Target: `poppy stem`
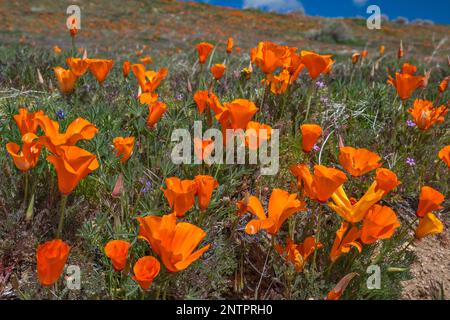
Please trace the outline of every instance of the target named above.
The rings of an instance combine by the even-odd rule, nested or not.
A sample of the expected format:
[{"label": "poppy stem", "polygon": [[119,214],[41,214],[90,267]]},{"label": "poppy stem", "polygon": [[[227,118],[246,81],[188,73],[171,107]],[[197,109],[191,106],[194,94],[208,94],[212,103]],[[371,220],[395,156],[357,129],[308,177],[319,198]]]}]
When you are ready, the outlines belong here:
[{"label": "poppy stem", "polygon": [[29,181],[29,174],[30,173],[26,172],[24,174],[24,202],[26,205],[28,197]]},{"label": "poppy stem", "polygon": [[57,231],[56,234],[56,239],[60,239],[62,234],[62,230],[64,222],[66,205],[68,196],[64,194],[63,194],[61,199],[60,212],[60,218]]},{"label": "poppy stem", "polygon": [[316,260],[318,248],[317,246],[320,240],[321,222],[321,217],[322,213],[321,206],[319,203],[317,213],[318,216],[317,221],[317,227],[315,243],[315,247],[313,259],[312,270],[314,273],[316,270]]},{"label": "poppy stem", "polygon": [[305,117],[305,121],[307,121],[309,117],[310,109],[313,95],[314,83],[312,80],[310,88],[308,92],[309,97],[308,98],[307,108]]}]

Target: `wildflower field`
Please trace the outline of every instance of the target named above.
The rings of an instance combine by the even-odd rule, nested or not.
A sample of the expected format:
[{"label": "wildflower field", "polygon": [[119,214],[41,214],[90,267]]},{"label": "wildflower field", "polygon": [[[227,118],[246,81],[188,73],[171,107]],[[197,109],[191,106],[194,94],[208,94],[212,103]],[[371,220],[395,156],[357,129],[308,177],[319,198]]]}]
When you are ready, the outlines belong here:
[{"label": "wildflower field", "polygon": [[[231,9],[178,1],[130,1],[126,7],[116,1],[76,1],[81,9],[81,29],[73,18],[66,27],[68,1],[4,1],[0,8],[0,299],[287,299],[292,300],[385,299],[450,299],[449,201],[450,179],[450,87],[450,26],[406,25],[385,21],[381,30],[368,30],[364,19],[329,19]],[[180,156],[178,129],[189,134],[189,149]]]}]

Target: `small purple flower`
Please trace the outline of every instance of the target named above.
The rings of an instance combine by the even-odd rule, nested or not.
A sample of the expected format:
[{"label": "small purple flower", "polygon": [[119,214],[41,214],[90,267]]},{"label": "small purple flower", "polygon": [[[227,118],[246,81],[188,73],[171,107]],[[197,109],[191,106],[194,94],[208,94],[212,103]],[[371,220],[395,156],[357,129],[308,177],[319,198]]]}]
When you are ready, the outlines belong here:
[{"label": "small purple flower", "polygon": [[416,123],[415,125],[414,121],[410,120],[407,120],[406,125],[407,123],[407,127],[411,128],[416,127]]},{"label": "small purple flower", "polygon": [[56,113],[56,115],[59,120],[63,120],[65,116],[64,110],[63,109],[59,109]]},{"label": "small purple flower", "polygon": [[406,160],[406,164],[410,166],[411,167],[415,166],[416,164],[415,160],[412,158],[408,157]]},{"label": "small purple flower", "polygon": [[239,70],[235,70],[233,71],[233,75],[235,78],[239,78],[241,75],[241,71]]},{"label": "small purple flower", "polygon": [[320,147],[316,145],[314,145],[313,148],[314,151],[316,152],[320,151]]},{"label": "small purple flower", "polygon": [[150,180],[146,180],[148,181],[146,182],[144,187],[141,189],[141,193],[145,194],[146,193],[151,189],[152,185],[151,181]]},{"label": "small purple flower", "polygon": [[175,97],[175,99],[179,101],[183,100],[184,96],[182,93],[177,93]]},{"label": "small purple flower", "polygon": [[326,96],[322,96],[321,95],[320,100],[323,104],[327,104],[329,101],[328,97]]},{"label": "small purple flower", "polygon": [[325,83],[321,80],[317,80],[319,81],[316,81],[316,85],[319,89],[323,89],[325,87]]}]

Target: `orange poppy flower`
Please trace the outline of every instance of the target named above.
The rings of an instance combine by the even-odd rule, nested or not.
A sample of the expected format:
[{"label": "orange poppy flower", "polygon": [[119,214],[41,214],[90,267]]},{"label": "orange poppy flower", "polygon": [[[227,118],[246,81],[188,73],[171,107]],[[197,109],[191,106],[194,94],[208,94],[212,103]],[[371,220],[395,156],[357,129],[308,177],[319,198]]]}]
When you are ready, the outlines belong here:
[{"label": "orange poppy flower", "polygon": [[74,17],[70,22],[70,25],[69,32],[71,36],[71,37],[75,37],[76,36],[78,32],[77,25],[77,21]]},{"label": "orange poppy flower", "polygon": [[72,72],[76,77],[80,77],[86,72],[89,67],[89,63],[87,59],[76,58],[72,57],[67,57],[66,62]]},{"label": "orange poppy flower", "polygon": [[380,168],[377,171],[375,180],[359,201],[351,201],[346,194],[342,185],[335,191],[331,197],[334,203],[328,203],[328,206],[349,223],[357,223],[364,219],[369,209],[378,202],[389,192],[399,185],[400,183],[394,173],[388,169]]},{"label": "orange poppy flower", "polygon": [[278,244],[275,244],[275,250],[281,255],[285,258],[286,262],[290,262],[294,265],[296,272],[301,272],[303,269],[309,257],[315,250],[323,247],[323,245],[312,236],[305,238],[302,244],[295,244],[292,239],[288,238],[287,240],[286,247],[284,248]]},{"label": "orange poppy flower", "polygon": [[17,125],[22,136],[28,133],[36,133],[36,132],[38,128],[38,123],[35,119],[39,116],[44,116],[44,112],[40,111],[29,113],[27,109],[25,108],[20,108],[18,114],[13,116],[14,119]]},{"label": "orange poppy flower", "polygon": [[272,93],[277,94],[281,94],[285,93],[288,87],[291,82],[291,76],[288,70],[284,69],[286,70],[281,71],[279,75],[268,74],[266,80],[263,80],[263,83],[270,86],[270,89]]},{"label": "orange poppy flower", "polygon": [[258,109],[252,101],[245,99],[237,99],[229,103],[224,103],[224,108],[220,114],[216,112],[216,117],[226,128],[230,127],[236,130],[241,129],[245,130],[248,124],[258,110]]},{"label": "orange poppy flower", "polygon": [[6,144],[6,149],[12,158],[14,163],[18,170],[25,172],[33,168],[37,165],[41,151],[42,147],[36,144],[36,142],[32,143],[24,143],[21,151],[20,146],[15,143],[11,142]]},{"label": "orange poppy flower", "polygon": [[361,56],[361,54],[359,53],[354,53],[352,56],[352,63],[355,64],[358,62]]},{"label": "orange poppy flower", "polygon": [[206,211],[211,199],[214,189],[219,186],[218,182],[212,177],[207,175],[197,175],[194,180],[196,184],[197,189],[196,194],[198,198],[198,204],[201,211]]},{"label": "orange poppy flower", "polygon": [[58,67],[53,68],[56,78],[57,79],[59,88],[62,93],[70,93],[74,91],[74,89],[77,78],[73,73],[71,70],[67,70],[63,68],[58,66]]},{"label": "orange poppy flower", "polygon": [[322,129],[319,125],[313,124],[305,124],[300,127],[300,128],[302,135],[302,143],[303,151],[309,153],[317,142],[322,133]]},{"label": "orange poppy flower", "polygon": [[96,156],[81,148],[74,146],[60,146],[60,155],[51,155],[47,156],[47,160],[54,165],[57,174],[59,191],[63,194],[70,194],[81,180],[90,173],[98,168],[99,166]]},{"label": "orange poppy flower", "polygon": [[448,85],[450,80],[450,76],[445,78],[440,82],[438,89],[438,90],[440,93],[444,93],[448,87]]},{"label": "orange poppy flower", "polygon": [[277,44],[270,42],[260,42],[257,48],[251,49],[251,62],[254,62],[266,75],[274,73],[276,69],[282,67],[289,60],[290,52],[286,46],[281,46]]},{"label": "orange poppy flower", "polygon": [[206,139],[202,140],[196,137],[194,139],[194,153],[198,159],[202,161],[209,158],[214,148],[214,141],[210,139]]},{"label": "orange poppy flower", "polygon": [[209,55],[213,49],[214,47],[215,46],[211,44],[206,42],[202,42],[197,45],[197,49],[199,58],[199,62],[200,64],[204,64],[206,61]]},{"label": "orange poppy flower", "polygon": [[216,64],[210,68],[212,69],[210,70],[213,75],[213,76],[216,80],[220,80],[222,77],[224,73],[226,68],[225,65],[221,64]]},{"label": "orange poppy flower", "polygon": [[174,215],[178,217],[183,217],[188,210],[194,206],[195,200],[195,195],[197,191],[197,183],[193,180],[182,180],[176,177],[166,178],[166,183],[167,189],[161,188],[168,202],[170,207],[173,211]]},{"label": "orange poppy flower", "polygon": [[149,92],[144,92],[146,93],[141,93],[138,97],[141,104],[149,105],[157,101],[158,99],[158,94]]},{"label": "orange poppy flower", "polygon": [[156,123],[160,120],[163,115],[167,110],[167,105],[164,103],[160,101],[155,101],[151,103],[150,103],[148,107],[149,113],[146,122],[147,127],[152,128],[154,127]]},{"label": "orange poppy flower", "polygon": [[142,64],[147,65],[152,63],[153,61],[151,57],[150,56],[146,56],[142,58],[141,57],[140,61]]},{"label": "orange poppy flower", "polygon": [[385,47],[384,45],[380,45],[379,50],[379,52],[380,56],[384,56],[385,52]]},{"label": "orange poppy flower", "polygon": [[117,137],[113,139],[113,144],[116,151],[117,156],[121,158],[119,162],[124,163],[132,156],[134,146],[135,138],[131,136],[132,137]]},{"label": "orange poppy flower", "polygon": [[314,165],[314,175],[311,174],[308,168],[305,164],[300,164],[289,167],[291,172],[298,180],[299,187],[303,187],[303,193],[311,199],[316,200],[324,204],[347,179],[346,175],[341,171],[333,168],[329,168],[321,165]]},{"label": "orange poppy flower", "polygon": [[450,168],[450,145],[448,145],[441,149],[438,154],[439,158],[446,163],[449,168]]},{"label": "orange poppy flower", "polygon": [[125,268],[127,260],[128,252],[131,245],[129,242],[122,240],[111,240],[106,244],[104,248],[106,256],[111,259],[112,264],[115,271],[121,271]]},{"label": "orange poppy flower", "polygon": [[415,76],[412,72],[415,67],[411,65],[405,64],[402,69],[403,71],[402,73],[396,72],[395,79],[389,75],[388,83],[395,87],[398,94],[401,99],[405,100],[411,97],[415,90],[421,87],[425,86],[425,82],[426,80],[424,76]]},{"label": "orange poppy flower", "polygon": [[382,206],[376,204],[370,208],[365,217],[363,221],[361,232],[361,239],[362,243],[367,244],[371,244],[380,239],[387,239],[391,237],[394,233],[397,228],[400,227],[400,223],[394,211],[390,208],[386,206]]},{"label": "orange poppy flower", "polygon": [[49,286],[54,284],[60,277],[62,273],[69,254],[70,248],[66,243],[59,239],[54,239],[56,240],[51,240],[39,245],[36,252],[37,266],[37,270],[39,281],[43,286]]},{"label": "orange poppy flower", "polygon": [[155,91],[160,84],[163,79],[167,76],[168,71],[164,68],[162,68],[157,72],[150,70],[146,71],[144,65],[140,64],[132,64],[131,68],[133,72],[136,77],[141,88],[142,92],[146,93]]},{"label": "orange poppy flower", "polygon": [[364,148],[360,149],[356,149],[351,147],[341,147],[339,155],[339,161],[343,168],[353,176],[358,177],[363,175],[381,166],[381,158],[376,154]]},{"label": "orange poppy flower", "polygon": [[99,59],[87,59],[87,60],[89,64],[89,69],[94,76],[101,85],[104,82],[112,68],[114,62],[113,60]]},{"label": "orange poppy flower", "polygon": [[423,186],[421,190],[419,197],[419,203],[416,215],[421,218],[425,216],[427,213],[438,210],[443,208],[441,205],[445,199],[444,195],[432,188],[427,186]]},{"label": "orange poppy flower", "polygon": [[62,51],[60,47],[56,45],[53,47],[53,52],[56,54],[60,54]]},{"label": "orange poppy flower", "polygon": [[301,55],[294,52],[297,48],[291,48],[290,50],[289,63],[287,63],[284,67],[289,73],[291,77],[290,78],[289,84],[291,84],[295,82],[303,69],[305,68],[305,66],[302,62],[302,60]]},{"label": "orange poppy flower", "polygon": [[414,122],[420,130],[425,130],[429,129],[432,125],[436,123],[441,123],[445,121],[444,116],[448,113],[448,108],[443,105],[439,107],[434,107],[432,102],[420,99],[416,99],[414,102],[413,107],[407,111],[412,115]]},{"label": "orange poppy flower", "polygon": [[176,223],[176,215],[170,214],[161,217],[153,216],[149,216],[142,218],[137,218],[139,222],[139,231],[138,238],[146,240],[150,245],[152,249],[161,259],[167,270],[171,272],[177,272],[185,269],[195,261],[199,259],[204,252],[210,248],[209,244],[194,252],[195,249],[206,235],[206,232],[194,225],[186,222]]},{"label": "orange poppy flower", "polygon": [[331,71],[334,61],[331,59],[332,55],[320,55],[314,52],[306,51],[301,51],[302,62],[306,67],[312,80],[315,80],[320,74],[324,73],[328,73]]},{"label": "orange poppy flower", "polygon": [[139,259],[135,264],[133,270],[134,273],[133,280],[135,280],[143,290],[148,290],[150,287],[155,277],[159,274],[160,270],[160,265],[159,261],[155,258],[151,256],[144,256]]},{"label": "orange poppy flower", "polygon": [[358,274],[354,272],[349,274],[348,274],[341,279],[338,283],[327,295],[326,300],[338,300],[342,297],[343,293],[352,279],[356,276],[358,276]]},{"label": "orange poppy flower", "polygon": [[260,201],[254,196],[249,197],[246,210],[256,216],[259,219],[252,219],[246,226],[244,231],[248,234],[255,234],[264,229],[271,235],[276,235],[287,218],[298,212],[306,210],[306,204],[303,202],[297,199],[297,194],[290,194],[286,191],[279,189],[273,189],[272,193],[269,200],[268,209],[268,215],[266,215]]},{"label": "orange poppy flower", "polygon": [[232,37],[229,37],[227,41],[227,47],[226,51],[229,55],[232,52],[234,44],[234,41]]},{"label": "orange poppy flower", "polygon": [[123,63],[122,68],[122,73],[124,78],[127,78],[129,73],[131,70],[131,63],[127,60],[126,59]]},{"label": "orange poppy flower", "polygon": [[202,91],[197,91],[194,95],[194,100],[196,104],[198,110],[201,115],[204,112],[206,108],[210,108],[213,103],[213,99],[216,98],[215,94],[213,93],[209,93],[209,91],[207,90],[200,90]]},{"label": "orange poppy flower", "polygon": [[356,248],[360,254],[362,249],[361,243],[357,241],[360,237],[361,232],[358,228],[354,226],[350,228],[351,229],[347,232],[350,225],[346,222],[343,222],[340,227],[340,228],[336,233],[336,237],[333,244],[331,251],[330,256],[331,261],[334,262],[343,254],[349,253],[352,247]]},{"label": "orange poppy flower", "polygon": [[263,124],[256,122],[250,121],[247,125],[245,135],[245,145],[251,150],[255,150],[259,149],[264,142],[270,139],[272,133],[272,129],[269,125]]},{"label": "orange poppy flower", "polygon": [[442,233],[444,227],[442,221],[439,220],[433,213],[429,212],[424,215],[420,220],[415,232],[415,237],[419,239],[432,235]]}]

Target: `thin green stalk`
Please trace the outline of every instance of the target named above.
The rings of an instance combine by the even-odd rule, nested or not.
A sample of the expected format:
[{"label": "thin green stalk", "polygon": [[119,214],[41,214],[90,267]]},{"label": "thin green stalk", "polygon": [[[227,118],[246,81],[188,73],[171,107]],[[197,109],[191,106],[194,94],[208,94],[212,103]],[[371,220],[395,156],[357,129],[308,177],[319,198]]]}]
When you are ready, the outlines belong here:
[{"label": "thin green stalk", "polygon": [[321,206],[319,203],[317,213],[318,211],[317,225],[317,229],[315,237],[316,238],[315,243],[315,247],[313,259],[312,268],[313,272],[317,271],[316,270],[316,260],[318,248],[317,249],[317,244],[318,244],[320,240],[321,224],[321,217],[322,213]]},{"label": "thin green stalk", "polygon": [[61,199],[60,212],[60,218],[57,231],[56,234],[56,239],[60,239],[62,234],[62,230],[64,222],[66,205],[67,201],[68,195],[63,194]]},{"label": "thin green stalk", "polygon": [[24,174],[24,201],[25,205],[27,203],[29,187],[29,174],[30,173],[26,172]]}]

